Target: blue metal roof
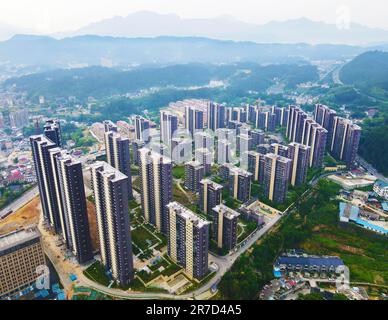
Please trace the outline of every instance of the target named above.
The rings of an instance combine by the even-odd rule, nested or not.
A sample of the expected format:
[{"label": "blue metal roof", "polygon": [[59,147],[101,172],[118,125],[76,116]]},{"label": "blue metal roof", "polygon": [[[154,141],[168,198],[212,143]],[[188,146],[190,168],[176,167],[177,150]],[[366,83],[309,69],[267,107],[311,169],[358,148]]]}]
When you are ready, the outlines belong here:
[{"label": "blue metal roof", "polygon": [[376,225],[373,224],[361,219],[357,219],[356,222],[356,223],[365,227],[365,228],[369,228],[377,232],[383,233],[384,234],[388,234],[388,230],[380,226]]},{"label": "blue metal roof", "polygon": [[345,210],[350,207],[349,220],[356,221],[358,218],[360,209],[358,208],[360,207],[354,206],[352,205],[347,203],[341,202],[340,205],[340,217],[346,216],[345,215]]},{"label": "blue metal roof", "polygon": [[383,188],[388,187],[388,183],[384,182],[386,181],[379,180],[374,184],[380,187],[381,188]]},{"label": "blue metal roof", "polygon": [[337,267],[338,266],[344,265],[344,264],[343,260],[338,257],[324,257],[306,256],[308,257],[300,256],[281,256],[276,260],[275,265],[275,266],[284,265],[299,265],[306,266],[304,265],[312,266],[316,265],[317,266],[324,266],[328,267],[333,266]]},{"label": "blue metal roof", "polygon": [[388,211],[388,203],[387,202],[383,202],[382,205],[382,207],[384,211]]}]

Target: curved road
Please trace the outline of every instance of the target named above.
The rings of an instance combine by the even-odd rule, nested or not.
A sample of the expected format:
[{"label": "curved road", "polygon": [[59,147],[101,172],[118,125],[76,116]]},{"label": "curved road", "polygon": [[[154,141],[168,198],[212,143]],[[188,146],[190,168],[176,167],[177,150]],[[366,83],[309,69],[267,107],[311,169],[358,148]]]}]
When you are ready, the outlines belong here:
[{"label": "curved road", "polygon": [[[125,299],[175,299],[179,300],[188,299],[194,299],[209,291],[213,286],[218,284],[227,271],[231,268],[237,259],[266,234],[286,215],[293,210],[298,201],[309,195],[312,188],[317,184],[319,180],[333,173],[324,173],[310,182],[311,187],[303,193],[297,202],[292,205],[282,214],[278,215],[261,228],[257,230],[239,245],[237,250],[227,256],[221,257],[210,254],[209,259],[210,264],[216,264],[218,268],[215,275],[205,284],[201,287],[190,293],[179,295],[164,293],[140,292],[123,291],[118,289],[113,289],[99,284],[89,279],[83,275],[81,268],[74,268],[74,272],[78,278],[76,285],[88,287],[105,294],[115,297]],[[64,286],[68,291],[72,289],[72,285],[68,280],[69,272],[61,267],[60,259],[52,248],[49,248],[53,245],[50,240],[45,246],[46,253],[55,267],[60,276],[61,280],[64,280]]]},{"label": "curved road", "polygon": [[0,219],[6,215],[9,211],[15,212],[21,208],[28,203],[37,196],[39,195],[39,188],[36,186],[34,187],[23,194],[17,199],[13,202],[4,208],[0,211]]}]

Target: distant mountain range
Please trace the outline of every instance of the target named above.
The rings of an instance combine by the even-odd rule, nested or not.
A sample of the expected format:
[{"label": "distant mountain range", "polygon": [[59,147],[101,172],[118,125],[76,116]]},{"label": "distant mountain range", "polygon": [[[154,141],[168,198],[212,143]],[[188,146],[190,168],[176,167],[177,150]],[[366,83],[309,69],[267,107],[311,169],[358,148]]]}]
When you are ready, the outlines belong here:
[{"label": "distant mountain range", "polygon": [[[382,89],[388,91],[388,53],[379,51],[369,51],[358,56],[342,68],[340,74],[340,79],[346,84],[350,84],[369,91],[375,88]],[[382,93],[381,91],[377,93]]]},{"label": "distant mountain range", "polygon": [[84,35],[92,35],[126,37],[145,37],[168,36],[195,37],[203,37],[222,40],[251,41],[261,43],[299,43],[322,44],[342,44],[361,45],[388,42],[388,31],[380,29],[367,27],[353,23],[347,28],[339,29],[335,24],[313,21],[305,18],[283,21],[275,21],[261,25],[243,22],[233,18],[224,16],[210,19],[186,19],[174,14],[161,14],[145,11],[140,11],[124,17],[115,17],[91,24],[73,32],[53,35],[57,37],[64,37]]},{"label": "distant mountain range", "polygon": [[18,34],[33,34],[36,33],[32,30],[24,28],[20,28],[3,23],[0,23],[0,41],[9,39],[10,38]]},{"label": "distant mountain range", "polygon": [[123,68],[145,64],[223,63],[252,62],[262,64],[295,63],[317,60],[345,60],[350,59],[365,51],[365,48],[345,45],[319,45],[297,44],[260,44],[252,42],[241,42],[214,40],[205,38],[181,37],[133,38],[123,38],[92,36],[80,36],[59,40],[44,36],[37,36],[19,35],[0,43],[0,64],[6,62],[11,65],[24,66],[44,66],[45,70],[59,68],[76,68],[92,66],[117,67]]},{"label": "distant mountain range", "polygon": [[173,87],[187,90],[189,87],[193,90],[199,87],[211,89],[209,85],[212,80],[222,83],[221,87],[227,86],[232,88],[233,92],[245,92],[251,90],[265,90],[277,82],[280,81],[290,88],[294,88],[300,83],[315,81],[319,78],[317,68],[310,65],[273,65],[263,66],[251,63],[238,63],[230,65],[225,64],[221,65],[198,64],[191,64],[164,66],[150,66],[135,68],[125,71],[109,68],[98,67],[64,70],[58,70],[42,73],[33,74],[17,78],[11,78],[4,82],[5,87],[13,87],[22,92],[27,92],[30,97],[36,97],[43,95],[47,98],[67,97],[73,95],[85,100],[88,96],[102,97],[133,92],[144,89]]}]

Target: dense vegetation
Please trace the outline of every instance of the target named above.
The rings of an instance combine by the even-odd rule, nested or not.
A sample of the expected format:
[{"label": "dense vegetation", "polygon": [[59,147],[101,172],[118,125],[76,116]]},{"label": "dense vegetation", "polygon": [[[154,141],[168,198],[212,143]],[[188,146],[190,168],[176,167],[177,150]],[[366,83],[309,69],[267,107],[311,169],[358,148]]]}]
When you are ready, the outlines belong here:
[{"label": "dense vegetation", "polygon": [[222,299],[257,299],[260,289],[273,278],[273,264],[276,258],[286,250],[300,248],[311,254],[339,255],[350,269],[351,281],[357,281],[384,284],[388,284],[388,272],[385,267],[388,262],[387,258],[386,239],[352,225],[342,226],[338,221],[338,201],[333,198],[340,190],[337,185],[326,180],[322,180],[315,188],[311,197],[300,204],[296,212],[284,218],[278,227],[237,260],[230,271],[224,276],[219,286]]},{"label": "dense vegetation", "polygon": [[[96,141],[91,135],[85,133],[86,127],[84,126],[77,126],[73,123],[68,122],[61,125],[62,138],[65,143],[69,140],[71,140],[75,143],[74,148],[87,148],[92,146]],[[42,133],[42,128],[37,129],[35,126],[23,127],[23,135],[27,138],[32,135]]]},{"label": "dense vegetation", "polygon": [[341,71],[340,76],[341,80],[345,83],[355,85],[358,87],[365,87],[369,88],[374,87],[380,87],[388,91],[388,80],[387,76],[388,70],[388,52],[372,51],[371,52],[367,52],[360,55],[344,66]]},{"label": "dense vegetation", "polygon": [[[27,92],[31,98],[36,99],[40,95],[51,98],[74,96],[83,101],[92,96],[96,98],[106,97],[118,94],[124,94],[152,88],[181,87],[187,88],[195,86],[206,86],[212,81],[222,81],[229,86],[231,91],[245,91],[253,90],[257,91],[265,90],[274,84],[274,80],[284,82],[287,87],[293,88],[300,83],[318,80],[318,75],[316,67],[309,65],[298,65],[294,64],[284,65],[273,65],[263,66],[252,63],[238,63],[227,65],[197,64],[191,64],[167,66],[145,66],[126,71],[100,67],[64,70],[59,70],[10,79],[5,82],[5,86],[16,85],[17,90]],[[206,95],[206,91],[202,92]]]},{"label": "dense vegetation", "polygon": [[368,119],[364,121],[362,126],[363,130],[361,137],[359,152],[362,157],[366,160],[372,164],[382,173],[388,177],[388,112],[384,112],[386,113],[381,113],[376,117],[372,119]]},{"label": "dense vegetation", "polygon": [[31,185],[27,184],[22,184],[17,182],[7,186],[0,188],[0,210],[4,208],[20,197],[24,193],[31,188]]}]

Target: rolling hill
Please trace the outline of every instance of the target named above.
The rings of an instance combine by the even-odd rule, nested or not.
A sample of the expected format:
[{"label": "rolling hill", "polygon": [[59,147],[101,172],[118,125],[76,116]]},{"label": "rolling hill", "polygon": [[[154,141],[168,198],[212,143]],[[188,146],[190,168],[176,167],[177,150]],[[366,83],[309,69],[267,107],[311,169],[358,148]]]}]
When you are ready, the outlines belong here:
[{"label": "rolling hill", "polygon": [[318,72],[316,67],[307,64],[299,65],[295,64],[273,65],[262,66],[254,63],[241,63],[221,65],[192,63],[188,64],[161,66],[143,66],[124,71],[112,68],[96,67],[62,70],[57,70],[29,75],[17,78],[11,78],[4,82],[5,87],[12,87],[21,92],[26,92],[31,97],[42,95],[51,98],[74,96],[83,99],[92,96],[101,98],[118,94],[124,94],[152,88],[165,88],[172,87],[179,88],[202,87],[209,86],[211,81],[219,81],[224,85],[240,91],[257,90],[265,90],[274,83],[275,79],[283,82],[288,87],[294,88],[298,83],[318,80]]},{"label": "rolling hill", "polygon": [[388,90],[388,53],[379,51],[369,51],[358,56],[343,67],[340,73],[340,78],[344,83],[366,88],[377,87],[385,89],[383,90]]},{"label": "rolling hill", "polygon": [[142,64],[220,63],[253,62],[262,64],[287,63],[292,63],[309,60],[334,60],[351,59],[366,50],[360,47],[343,45],[276,44],[261,44],[250,42],[223,41],[204,38],[182,37],[128,38],[103,37],[99,36],[79,36],[58,40],[50,37],[38,36],[18,35],[7,41],[0,42],[0,62],[5,61],[10,64],[18,66],[44,66],[48,68],[69,68],[95,66],[102,66],[113,67],[118,66],[125,67]]},{"label": "rolling hill", "polygon": [[191,37],[202,37],[225,40],[246,41],[253,41],[259,43],[298,43],[321,44],[366,44],[382,42],[388,40],[388,31],[364,26],[354,23],[350,24],[349,28],[339,28],[335,25],[303,18],[294,19],[283,21],[274,21],[264,24],[247,23],[228,16],[223,16],[212,18],[183,18],[174,14],[162,14],[146,11],[132,13],[124,17],[117,16],[91,24],[72,32],[56,35],[60,37],[67,36],[92,35],[124,37],[145,37],[168,36]]}]

